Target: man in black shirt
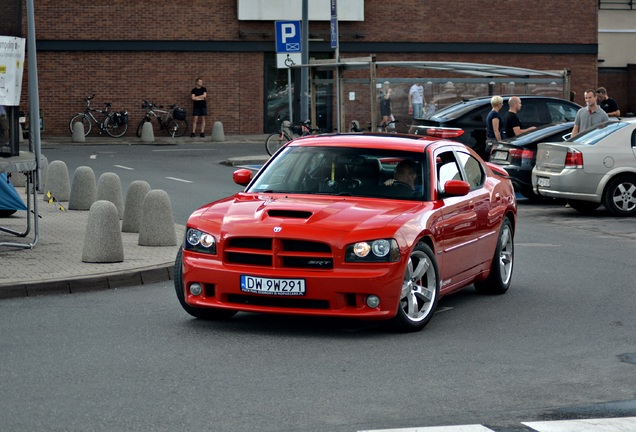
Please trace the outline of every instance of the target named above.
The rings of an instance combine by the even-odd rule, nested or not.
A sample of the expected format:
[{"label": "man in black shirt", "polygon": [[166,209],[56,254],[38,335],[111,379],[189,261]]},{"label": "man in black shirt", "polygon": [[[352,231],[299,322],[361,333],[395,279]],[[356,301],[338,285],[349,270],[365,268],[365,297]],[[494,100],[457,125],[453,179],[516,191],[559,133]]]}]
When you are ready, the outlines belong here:
[{"label": "man in black shirt", "polygon": [[191,94],[191,98],[193,101],[193,124],[191,137],[195,137],[197,124],[199,117],[201,117],[201,131],[200,136],[204,138],[205,124],[206,126],[207,106],[206,101],[207,95],[207,91],[205,87],[203,87],[203,81],[201,78],[197,78],[195,88],[192,89]]},{"label": "man in black shirt", "polygon": [[596,91],[598,105],[607,113],[609,117],[620,117],[620,110],[618,105],[616,101],[607,95],[607,90],[603,87],[599,87]]},{"label": "man in black shirt", "polygon": [[505,138],[511,138],[526,132],[536,129],[535,125],[525,129],[522,128],[521,123],[516,113],[521,109],[522,105],[521,101],[519,97],[514,96],[509,98],[508,105],[509,103],[509,110],[505,117],[504,123],[505,129]]}]

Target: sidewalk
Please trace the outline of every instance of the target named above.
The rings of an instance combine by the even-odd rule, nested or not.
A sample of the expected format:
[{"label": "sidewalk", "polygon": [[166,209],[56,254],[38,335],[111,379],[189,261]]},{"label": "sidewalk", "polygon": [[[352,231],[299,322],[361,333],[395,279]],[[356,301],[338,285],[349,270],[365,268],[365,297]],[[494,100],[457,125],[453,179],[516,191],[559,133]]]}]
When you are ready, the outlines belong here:
[{"label": "sidewalk", "polygon": [[[65,294],[95,290],[114,289],[171,280],[173,276],[173,265],[179,246],[161,247],[138,246],[138,233],[121,233],[124,252],[124,262],[98,264],[81,262],[89,211],[68,210],[60,212],[58,204],[49,204],[44,201],[42,194],[37,195],[39,234],[36,245],[31,249],[25,249],[0,245],[0,299],[50,294]],[[87,137],[85,143],[73,143],[70,137],[46,137],[41,140],[43,148],[53,145],[96,145],[103,144],[146,145],[206,143],[211,142],[211,138],[175,138],[157,137],[155,143],[143,143],[136,136],[117,138],[103,137]],[[9,217],[0,218],[0,226],[19,232],[24,232],[26,228],[26,211],[19,211]],[[254,142],[264,143],[267,135],[228,135],[224,141],[217,144],[236,144]],[[34,239],[34,226],[28,235],[22,238],[0,231],[0,242],[8,242],[30,244]],[[233,165],[267,161],[268,155],[262,154],[243,158],[231,159],[227,162]],[[182,242],[185,227],[175,224],[178,244]],[[25,187],[16,187],[25,202],[26,202]],[[68,203],[62,203],[66,209]]]}]

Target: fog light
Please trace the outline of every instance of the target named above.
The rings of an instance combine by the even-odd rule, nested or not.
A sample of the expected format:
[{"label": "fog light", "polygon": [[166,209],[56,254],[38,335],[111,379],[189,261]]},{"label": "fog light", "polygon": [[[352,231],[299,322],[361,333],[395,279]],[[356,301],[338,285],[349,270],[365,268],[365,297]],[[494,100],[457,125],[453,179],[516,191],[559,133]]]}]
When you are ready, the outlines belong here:
[{"label": "fog light", "polygon": [[380,298],[374,295],[369,295],[366,299],[366,303],[368,307],[372,308],[376,308],[379,306],[380,302]]},{"label": "fog light", "polygon": [[193,283],[192,285],[191,283],[189,290],[192,295],[198,296],[202,294],[202,285],[198,283]]}]

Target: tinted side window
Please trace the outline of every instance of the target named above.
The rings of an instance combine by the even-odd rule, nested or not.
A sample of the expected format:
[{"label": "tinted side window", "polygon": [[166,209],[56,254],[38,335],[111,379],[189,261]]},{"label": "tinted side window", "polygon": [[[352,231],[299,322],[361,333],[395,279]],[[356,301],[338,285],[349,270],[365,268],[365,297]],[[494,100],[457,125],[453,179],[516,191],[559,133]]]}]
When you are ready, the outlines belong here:
[{"label": "tinted side window", "polygon": [[548,111],[550,116],[550,122],[559,122],[574,121],[578,109],[569,105],[565,105],[561,103],[557,102],[547,102]]},{"label": "tinted side window", "polygon": [[529,100],[523,101],[522,99],[522,108],[517,114],[522,125],[524,129],[532,125],[536,125],[544,123],[541,119],[541,112],[542,104],[537,101]]}]

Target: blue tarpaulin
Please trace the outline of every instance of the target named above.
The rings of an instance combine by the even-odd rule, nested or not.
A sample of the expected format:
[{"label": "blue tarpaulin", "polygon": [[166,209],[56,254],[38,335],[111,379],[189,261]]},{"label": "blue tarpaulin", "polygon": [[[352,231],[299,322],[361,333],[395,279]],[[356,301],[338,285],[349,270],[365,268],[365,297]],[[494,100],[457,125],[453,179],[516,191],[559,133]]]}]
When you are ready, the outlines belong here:
[{"label": "blue tarpaulin", "polygon": [[13,185],[8,178],[6,174],[2,173],[0,176],[0,210],[28,210],[25,204],[18,193]]}]

